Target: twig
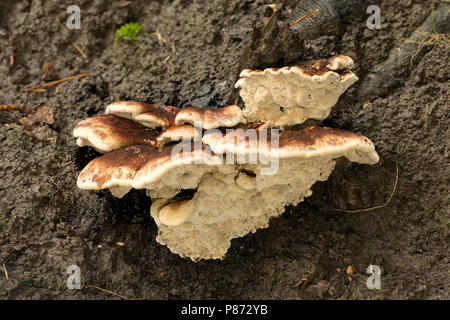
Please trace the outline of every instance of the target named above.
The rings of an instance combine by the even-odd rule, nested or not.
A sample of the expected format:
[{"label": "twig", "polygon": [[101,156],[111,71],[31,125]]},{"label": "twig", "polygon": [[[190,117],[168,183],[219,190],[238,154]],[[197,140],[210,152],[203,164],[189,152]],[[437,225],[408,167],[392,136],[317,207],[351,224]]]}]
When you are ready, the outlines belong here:
[{"label": "twig", "polygon": [[87,76],[87,73],[82,73],[84,74],[81,74],[58,80],[49,82],[36,86],[32,88],[26,89],[21,89],[20,91],[21,93],[26,92],[42,92],[47,90],[41,88],[44,88],[58,84],[64,82],[76,79],[77,78],[81,78]]},{"label": "twig", "polygon": [[9,111],[19,111],[23,113],[29,114],[35,111],[31,109],[26,106],[22,105],[4,104],[6,105],[0,105],[0,110]]},{"label": "twig", "polygon": [[84,287],[85,288],[94,288],[101,291],[114,295],[126,300],[131,300],[126,297],[116,293],[99,287],[93,285],[89,285]]},{"label": "twig", "polygon": [[87,58],[86,54],[85,54],[79,46],[74,42],[72,42],[72,44],[77,50],[84,58]]},{"label": "twig", "polygon": [[399,172],[398,165],[396,162],[396,176],[394,185],[392,193],[390,195],[386,201],[383,205],[376,206],[368,208],[353,210],[338,209],[334,209],[335,211],[349,213],[355,213],[372,211],[378,209],[383,208],[390,202],[394,195],[395,194],[398,182],[398,178]]},{"label": "twig", "polygon": [[297,20],[293,22],[289,23],[289,27],[291,27],[296,24],[300,22],[318,12],[319,12],[319,9],[316,9],[302,17]]},{"label": "twig", "polygon": [[6,265],[3,263],[4,272],[7,280],[9,280],[8,271],[7,273]]}]

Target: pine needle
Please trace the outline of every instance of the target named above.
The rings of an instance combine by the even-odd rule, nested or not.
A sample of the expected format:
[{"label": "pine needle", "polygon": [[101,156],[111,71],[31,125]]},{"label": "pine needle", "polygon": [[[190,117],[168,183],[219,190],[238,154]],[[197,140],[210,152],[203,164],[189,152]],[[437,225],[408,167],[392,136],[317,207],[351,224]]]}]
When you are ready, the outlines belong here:
[{"label": "pine needle", "polygon": [[48,87],[64,82],[87,76],[87,73],[82,73],[84,74],[81,74],[58,80],[45,83],[28,89],[21,89],[20,91],[21,93],[26,92],[41,92],[46,91],[44,88]]},{"label": "pine needle", "polygon": [[318,12],[319,12],[319,9],[316,9],[302,17],[297,20],[293,22],[289,23],[290,28],[291,27],[296,24],[304,20],[305,19],[309,18],[309,17]]},{"label": "pine needle", "polygon": [[85,54],[79,46],[74,42],[72,42],[72,44],[77,50],[84,58],[87,58],[86,54]]}]

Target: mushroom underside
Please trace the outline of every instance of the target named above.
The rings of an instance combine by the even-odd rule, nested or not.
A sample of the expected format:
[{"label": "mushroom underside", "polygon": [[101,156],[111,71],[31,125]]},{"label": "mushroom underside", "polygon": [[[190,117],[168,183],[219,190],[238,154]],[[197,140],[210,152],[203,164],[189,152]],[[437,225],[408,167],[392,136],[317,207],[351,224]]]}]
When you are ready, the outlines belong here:
[{"label": "mushroom underside", "polygon": [[322,74],[316,75],[305,74],[299,67],[293,67],[289,69],[282,69],[274,71],[270,69],[260,72],[252,71],[248,72],[244,70],[241,74],[241,79],[236,83],[236,87],[240,89],[240,95],[245,104],[243,115],[248,122],[267,122],[273,127],[287,127],[302,123],[309,119],[323,120],[328,116],[332,108],[336,103],[340,95],[358,79],[352,72],[339,73],[332,71],[326,71]]},{"label": "mushroom underside", "polygon": [[[292,160],[282,160],[277,175],[261,175],[261,164],[207,166],[203,165],[189,165],[172,170],[158,182],[148,187],[147,193],[152,199],[151,214],[158,227],[157,242],[166,246],[173,252],[183,257],[189,257],[195,261],[202,259],[223,259],[230,245],[231,239],[244,236],[259,229],[268,227],[270,219],[283,213],[286,205],[296,205],[312,193],[310,188],[317,181],[326,180],[334,167],[335,161],[330,158],[318,161],[312,160],[302,161]],[[196,189],[191,199],[172,200],[183,189]]]},{"label": "mushroom underside", "polygon": [[287,127],[303,123],[308,119],[323,120],[329,115],[331,109],[336,103],[340,95],[359,79],[351,70],[355,64],[349,56],[337,55],[327,60],[323,59],[304,62],[300,65],[280,68],[269,68],[262,71],[246,69],[240,73],[240,79],[236,82],[235,87],[240,89],[239,93],[245,105],[242,113],[247,122],[266,122],[272,127]]}]

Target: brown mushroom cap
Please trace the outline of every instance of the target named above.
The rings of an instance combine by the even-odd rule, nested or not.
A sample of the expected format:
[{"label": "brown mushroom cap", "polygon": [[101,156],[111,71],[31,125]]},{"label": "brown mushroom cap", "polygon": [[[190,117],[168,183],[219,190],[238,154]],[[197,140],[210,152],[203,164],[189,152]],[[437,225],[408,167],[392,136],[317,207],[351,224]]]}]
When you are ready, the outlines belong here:
[{"label": "brown mushroom cap", "polygon": [[246,155],[257,154],[266,158],[310,160],[323,158],[330,159],[345,155],[349,160],[361,163],[374,164],[380,160],[371,141],[364,137],[347,131],[335,129],[318,127],[310,127],[300,131],[286,131],[279,133],[278,146],[272,148],[270,136],[261,144],[261,131],[255,131],[257,139],[253,141],[249,137],[247,130],[233,130],[224,136],[218,131],[206,134],[203,138],[203,143],[212,149],[204,146],[195,151],[195,145],[182,142],[163,149],[158,149],[148,146],[137,145],[112,152],[91,161],[80,174],[78,180],[78,188],[91,190],[118,187],[126,187],[140,189],[145,188],[149,185],[156,182],[171,170],[178,167],[198,163],[209,165],[216,165],[223,164],[223,158],[217,155],[232,153],[236,155]]},{"label": "brown mushroom cap", "polygon": [[145,126],[152,128],[160,127],[162,128],[166,128],[170,125],[172,125],[176,114],[178,112],[178,108],[170,106],[163,108],[156,105],[151,105],[133,101],[117,101],[107,106],[105,113],[108,114],[114,114],[118,116],[131,119],[140,123]]},{"label": "brown mushroom cap", "polygon": [[174,126],[170,127],[161,133],[156,139],[159,146],[161,147],[169,143],[174,141],[187,140],[194,140],[200,137],[200,132],[191,125],[183,125],[179,126]]},{"label": "brown mushroom cap", "polygon": [[[281,131],[277,137],[270,133],[262,130],[231,130],[224,135],[218,131],[208,133],[203,137],[202,142],[209,145],[214,153],[219,154],[231,153],[245,155],[257,154],[266,158],[293,159],[311,159],[325,157],[335,158],[344,155],[351,161],[355,161],[360,163],[373,164],[378,162],[379,158],[376,152],[373,144],[368,138],[348,131],[323,127],[314,126],[301,130]],[[272,146],[272,137],[277,139],[278,146]]]},{"label": "brown mushroom cap", "polygon": [[91,161],[80,173],[77,181],[77,185],[80,189],[93,190],[98,190],[106,188],[123,187],[130,187],[136,173],[142,166],[156,157],[161,153],[153,147],[144,145],[135,145],[108,153]]},{"label": "brown mushroom cap", "polygon": [[334,56],[328,60],[327,69],[330,70],[334,71],[351,70],[354,66],[354,61],[350,57],[343,55],[337,55],[335,56]]},{"label": "brown mushroom cap", "polygon": [[197,107],[187,107],[183,109],[178,112],[175,118],[175,124],[180,125],[188,123],[193,125],[198,123],[205,130],[222,127],[233,127],[240,123],[244,122],[241,109],[235,105],[231,105],[223,108],[209,109],[205,109]]},{"label": "brown mushroom cap", "polygon": [[203,163],[207,165],[220,164],[222,161],[208,150],[201,146],[196,149],[194,145],[188,144],[183,149],[183,142],[161,149],[143,145],[136,145],[111,152],[93,160],[82,170],[78,177],[77,184],[80,189],[93,190],[98,190],[108,188],[123,187],[141,189],[152,183],[156,182],[169,171],[175,168],[195,163]]},{"label": "brown mushroom cap", "polygon": [[126,146],[130,146],[135,144],[156,145],[157,132],[131,120],[119,117],[111,114],[96,116],[82,120],[74,127],[73,134],[77,138],[77,144],[81,147],[87,145],[91,146],[99,152],[104,153],[119,149]]}]

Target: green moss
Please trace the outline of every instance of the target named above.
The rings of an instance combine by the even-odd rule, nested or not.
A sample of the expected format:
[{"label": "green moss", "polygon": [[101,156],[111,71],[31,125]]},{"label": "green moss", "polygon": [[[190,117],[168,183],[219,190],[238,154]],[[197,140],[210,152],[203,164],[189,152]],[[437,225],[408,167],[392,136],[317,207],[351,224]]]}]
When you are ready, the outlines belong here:
[{"label": "green moss", "polygon": [[137,23],[128,23],[124,25],[123,25],[118,29],[116,30],[115,37],[115,45],[118,46],[120,42],[126,41],[128,43],[132,45],[134,45],[138,40],[139,42],[139,37],[138,35],[141,30],[144,26]]}]

